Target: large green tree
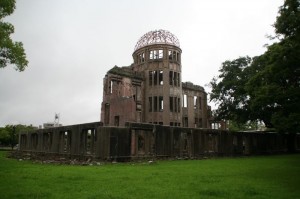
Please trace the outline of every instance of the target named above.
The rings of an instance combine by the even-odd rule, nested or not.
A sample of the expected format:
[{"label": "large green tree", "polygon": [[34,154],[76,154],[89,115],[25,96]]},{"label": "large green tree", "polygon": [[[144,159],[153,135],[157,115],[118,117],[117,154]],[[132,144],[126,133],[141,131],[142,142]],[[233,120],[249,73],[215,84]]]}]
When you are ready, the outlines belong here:
[{"label": "large green tree", "polygon": [[218,103],[218,109],[213,113],[217,120],[224,119],[236,121],[238,123],[244,123],[248,121],[249,109],[247,108],[249,105],[249,96],[244,87],[249,78],[247,73],[244,70],[248,68],[252,61],[251,57],[241,57],[231,61],[225,61],[222,65],[221,69],[219,70],[220,74],[219,76],[214,78],[210,83],[212,90],[210,94],[210,99]]},{"label": "large green tree", "polygon": [[10,37],[13,32],[14,34],[14,26],[11,24],[3,21],[3,18],[13,13],[13,12],[15,8],[15,0],[1,0],[0,3],[0,68],[3,68],[11,64],[17,66],[14,68],[18,71],[24,71],[28,64],[22,42],[14,42]]},{"label": "large green tree", "polygon": [[216,112],[219,119],[224,119],[233,120],[238,123],[242,123],[259,120],[263,121],[267,127],[274,128],[282,132],[300,132],[300,4],[299,0],[286,0],[283,5],[279,10],[279,14],[274,25],[276,36],[279,41],[269,46],[264,54],[253,58],[244,57],[231,61],[224,62],[220,71],[220,75],[212,80],[210,84],[212,88],[210,99],[219,103],[219,107]]},{"label": "large green tree", "polygon": [[4,127],[0,128],[0,145],[3,146],[11,147],[13,149],[16,145],[18,143],[19,133],[23,131],[29,131],[35,129],[33,126],[29,125],[30,126],[19,124],[17,125],[7,125]]}]

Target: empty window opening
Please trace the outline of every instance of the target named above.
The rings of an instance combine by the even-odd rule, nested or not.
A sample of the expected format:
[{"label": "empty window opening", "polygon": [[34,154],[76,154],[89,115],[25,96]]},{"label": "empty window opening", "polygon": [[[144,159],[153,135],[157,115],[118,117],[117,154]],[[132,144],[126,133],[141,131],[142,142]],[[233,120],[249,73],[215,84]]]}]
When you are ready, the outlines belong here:
[{"label": "empty window opening", "polygon": [[149,59],[152,59],[150,60],[154,59],[154,51],[152,50],[151,52],[150,50]]},{"label": "empty window opening", "polygon": [[153,71],[149,71],[149,85],[152,86],[153,82]]},{"label": "empty window opening", "polygon": [[188,127],[188,117],[184,117],[183,120],[183,127]]},{"label": "empty window opening", "polygon": [[21,135],[21,139],[20,148],[22,150],[27,148],[27,135]]},{"label": "empty window opening", "polygon": [[91,139],[95,136],[92,135],[92,130],[87,130],[86,141],[86,152],[87,154],[91,154],[92,152],[92,151],[93,145],[92,147],[93,143],[92,145],[93,140]]},{"label": "empty window opening", "polygon": [[157,108],[158,102],[158,97],[156,96],[154,96],[154,112],[157,112],[158,110],[158,106]]},{"label": "empty window opening", "polygon": [[176,58],[176,51],[173,51],[172,59],[174,60],[178,60]]},{"label": "empty window opening", "polygon": [[168,56],[169,60],[178,61],[180,61],[180,53],[176,51],[170,50],[168,52]]},{"label": "empty window opening", "polygon": [[154,76],[154,85],[157,85],[158,81],[158,72],[156,71],[155,70],[153,74]]},{"label": "empty window opening", "polygon": [[159,96],[159,111],[163,111],[163,97],[161,96]]},{"label": "empty window opening", "polygon": [[119,116],[115,116],[114,126],[115,124],[115,126],[119,126],[119,122],[120,118]]},{"label": "empty window opening", "polygon": [[178,109],[177,104],[177,97],[174,97],[174,101],[175,101],[174,103],[175,107],[174,105],[174,110],[176,113]]},{"label": "empty window opening", "polygon": [[173,112],[173,106],[174,108],[173,103],[173,97],[170,97],[169,101],[170,100],[169,102],[170,106],[170,112]]},{"label": "empty window opening", "polygon": [[94,154],[95,154],[96,148],[97,137],[96,130],[95,129],[91,129],[91,153]]},{"label": "empty window opening", "polygon": [[65,131],[66,132],[62,132],[61,137],[62,135],[61,140],[62,138],[61,142],[62,140],[62,152],[66,153],[69,152],[70,152],[71,144],[71,132]]},{"label": "empty window opening", "polygon": [[198,109],[197,108],[198,101],[197,103],[198,100],[198,97],[196,96],[194,96],[194,109]]},{"label": "empty window opening", "polygon": [[159,50],[158,51],[159,55],[158,58],[161,59],[163,58],[163,50],[161,49]]},{"label": "empty window opening", "polygon": [[145,53],[142,53],[138,55],[138,63],[143,63],[145,60]]},{"label": "empty window opening", "polygon": [[152,112],[152,97],[149,97],[149,112]]},{"label": "empty window opening", "polygon": [[177,86],[177,72],[174,72],[173,80],[174,82],[174,86]]},{"label": "empty window opening", "polygon": [[159,85],[163,85],[163,71],[159,71]]},{"label": "empty window opening", "polygon": [[51,149],[52,141],[52,133],[44,133],[43,136],[43,144],[44,150],[48,150],[47,151]]},{"label": "empty window opening", "polygon": [[170,112],[180,112],[180,98],[176,97],[171,97],[169,98]]},{"label": "empty window opening", "polygon": [[169,49],[168,54],[169,60],[172,60],[172,51],[170,50]]},{"label": "empty window opening", "polygon": [[35,133],[31,135],[31,141],[33,149],[37,149],[38,141],[38,135]]},{"label": "empty window opening", "polygon": [[[154,112],[163,111],[164,106],[163,97],[164,96],[155,96],[152,98],[153,97],[149,97],[149,112],[153,112],[152,111]],[[152,99],[153,101],[153,107],[152,104]]]},{"label": "empty window opening", "polygon": [[111,94],[113,90],[113,81],[111,79],[109,87],[110,86],[109,88]]},{"label": "empty window opening", "polygon": [[141,152],[144,153],[145,151],[145,141],[143,136],[139,135],[138,138],[138,150],[141,154]]},{"label": "empty window opening", "polygon": [[187,96],[188,95],[184,94],[183,99],[183,107],[186,108],[187,106]]},{"label": "empty window opening", "polygon": [[64,139],[63,137],[64,141],[64,152],[67,152],[68,150],[68,132],[64,132]]},{"label": "empty window opening", "polygon": [[199,109],[201,109],[202,105],[202,98],[200,97],[198,97],[198,101]]},{"label": "empty window opening", "polygon": [[180,86],[180,73],[174,72],[173,77],[174,86]]},{"label": "empty window opening", "polygon": [[145,60],[145,53],[142,53],[142,62],[146,61]]},{"label": "empty window opening", "polygon": [[158,59],[159,58],[159,54],[158,50],[155,50],[154,53],[154,59]]},{"label": "empty window opening", "polygon": [[169,84],[172,85],[173,85],[173,71],[169,71]]},{"label": "empty window opening", "polygon": [[176,99],[178,100],[177,107],[178,105],[178,110],[176,111],[180,112],[181,107],[180,109],[181,105],[180,107],[180,98]]}]

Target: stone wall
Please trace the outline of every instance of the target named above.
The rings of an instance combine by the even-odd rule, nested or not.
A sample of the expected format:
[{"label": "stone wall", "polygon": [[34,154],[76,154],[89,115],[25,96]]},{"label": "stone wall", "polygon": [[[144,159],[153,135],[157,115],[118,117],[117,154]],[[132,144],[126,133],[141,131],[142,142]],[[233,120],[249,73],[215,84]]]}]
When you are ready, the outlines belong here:
[{"label": "stone wall", "polygon": [[103,160],[109,160],[126,161],[138,158],[201,158],[209,156],[224,156],[247,155],[282,153],[290,151],[296,151],[300,149],[300,134],[280,134],[272,132],[233,132],[209,129],[193,128],[173,127],[142,123],[126,123],[125,127],[113,127],[101,126],[98,122],[45,129],[41,129],[29,132],[24,132],[20,133],[19,142],[19,151],[24,152],[40,153],[59,156],[70,157],[92,158]]}]

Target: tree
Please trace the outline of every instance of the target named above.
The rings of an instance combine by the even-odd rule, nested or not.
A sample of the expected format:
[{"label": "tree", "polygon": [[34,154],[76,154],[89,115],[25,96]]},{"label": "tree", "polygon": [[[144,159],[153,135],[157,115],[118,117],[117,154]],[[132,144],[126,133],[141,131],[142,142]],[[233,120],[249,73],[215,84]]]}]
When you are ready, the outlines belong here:
[{"label": "tree", "polygon": [[212,88],[212,92],[210,95],[211,100],[218,102],[220,105],[217,111],[219,119],[224,119],[233,120],[238,123],[242,123],[259,120],[264,122],[267,127],[276,129],[281,132],[300,132],[300,36],[300,2],[296,0],[286,0],[283,5],[279,10],[279,15],[274,25],[276,36],[280,39],[279,42],[270,45],[265,53],[249,60],[246,65],[244,61],[239,61],[247,58],[241,58],[231,61],[224,62],[220,71],[221,73],[218,77],[213,79],[210,84]]},{"label": "tree", "polygon": [[295,39],[295,38],[299,39],[300,33],[300,9],[299,11],[300,5],[300,1],[298,0],[285,0],[284,5],[280,7],[279,12],[279,16],[278,16],[274,25],[277,36],[281,36],[285,39],[289,39],[290,38]]},{"label": "tree", "polygon": [[[256,118],[264,118],[264,122],[275,128],[279,131],[298,132],[300,131],[300,74],[300,57],[299,59],[300,51],[299,43],[291,43],[287,39],[270,46],[266,52],[255,60],[252,65],[253,68],[263,66],[262,70],[257,71],[249,80],[245,86],[248,93],[251,99],[251,110]],[[263,117],[259,114],[263,114]]]},{"label": "tree", "polygon": [[22,42],[14,42],[10,37],[11,34],[14,33],[14,26],[11,24],[3,21],[3,18],[13,13],[13,12],[15,8],[15,0],[1,0],[0,3],[0,68],[3,68],[10,64],[15,65],[17,71],[24,71],[28,64]]},{"label": "tree", "polygon": [[252,109],[259,108],[268,112],[270,122],[278,131],[299,132],[300,130],[300,49],[300,0],[286,0],[279,10],[279,14],[274,25],[276,36],[281,40],[268,47],[267,51],[256,60],[253,64],[252,68],[262,66],[262,70],[260,70],[248,81],[247,89],[253,99],[252,102]]},{"label": "tree", "polygon": [[237,132],[238,131],[260,130],[264,128],[261,124],[260,122],[256,121],[249,121],[245,123],[238,123],[235,121],[228,121],[228,129],[231,131]]},{"label": "tree", "polygon": [[35,129],[34,127],[30,125],[30,126],[18,124],[19,125],[7,125],[3,128],[0,128],[0,145],[5,146],[9,146],[13,149],[16,145],[18,143],[19,133],[22,131],[29,131]]},{"label": "tree", "polygon": [[248,105],[249,98],[244,86],[248,80],[249,76],[246,69],[247,69],[253,60],[249,57],[241,57],[230,62],[229,59],[223,63],[221,68],[219,71],[221,74],[213,79],[210,83],[212,90],[210,94],[210,100],[216,102],[219,106],[215,113],[216,119],[219,120],[223,119],[236,121],[239,123],[244,123],[249,120]]},{"label": "tree", "polygon": [[4,128],[0,128],[0,146],[9,146],[10,136],[8,131],[6,131],[8,130]]}]

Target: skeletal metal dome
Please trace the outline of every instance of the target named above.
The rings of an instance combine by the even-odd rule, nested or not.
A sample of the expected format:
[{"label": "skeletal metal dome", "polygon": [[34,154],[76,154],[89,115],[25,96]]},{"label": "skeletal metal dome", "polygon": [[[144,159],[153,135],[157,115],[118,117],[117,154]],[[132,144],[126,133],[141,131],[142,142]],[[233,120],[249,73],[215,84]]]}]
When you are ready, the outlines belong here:
[{"label": "skeletal metal dome", "polygon": [[175,35],[170,32],[169,31],[160,29],[161,30],[157,30],[151,31],[143,35],[138,41],[135,46],[135,51],[143,47],[154,44],[168,44],[180,47],[180,44],[178,39]]}]

